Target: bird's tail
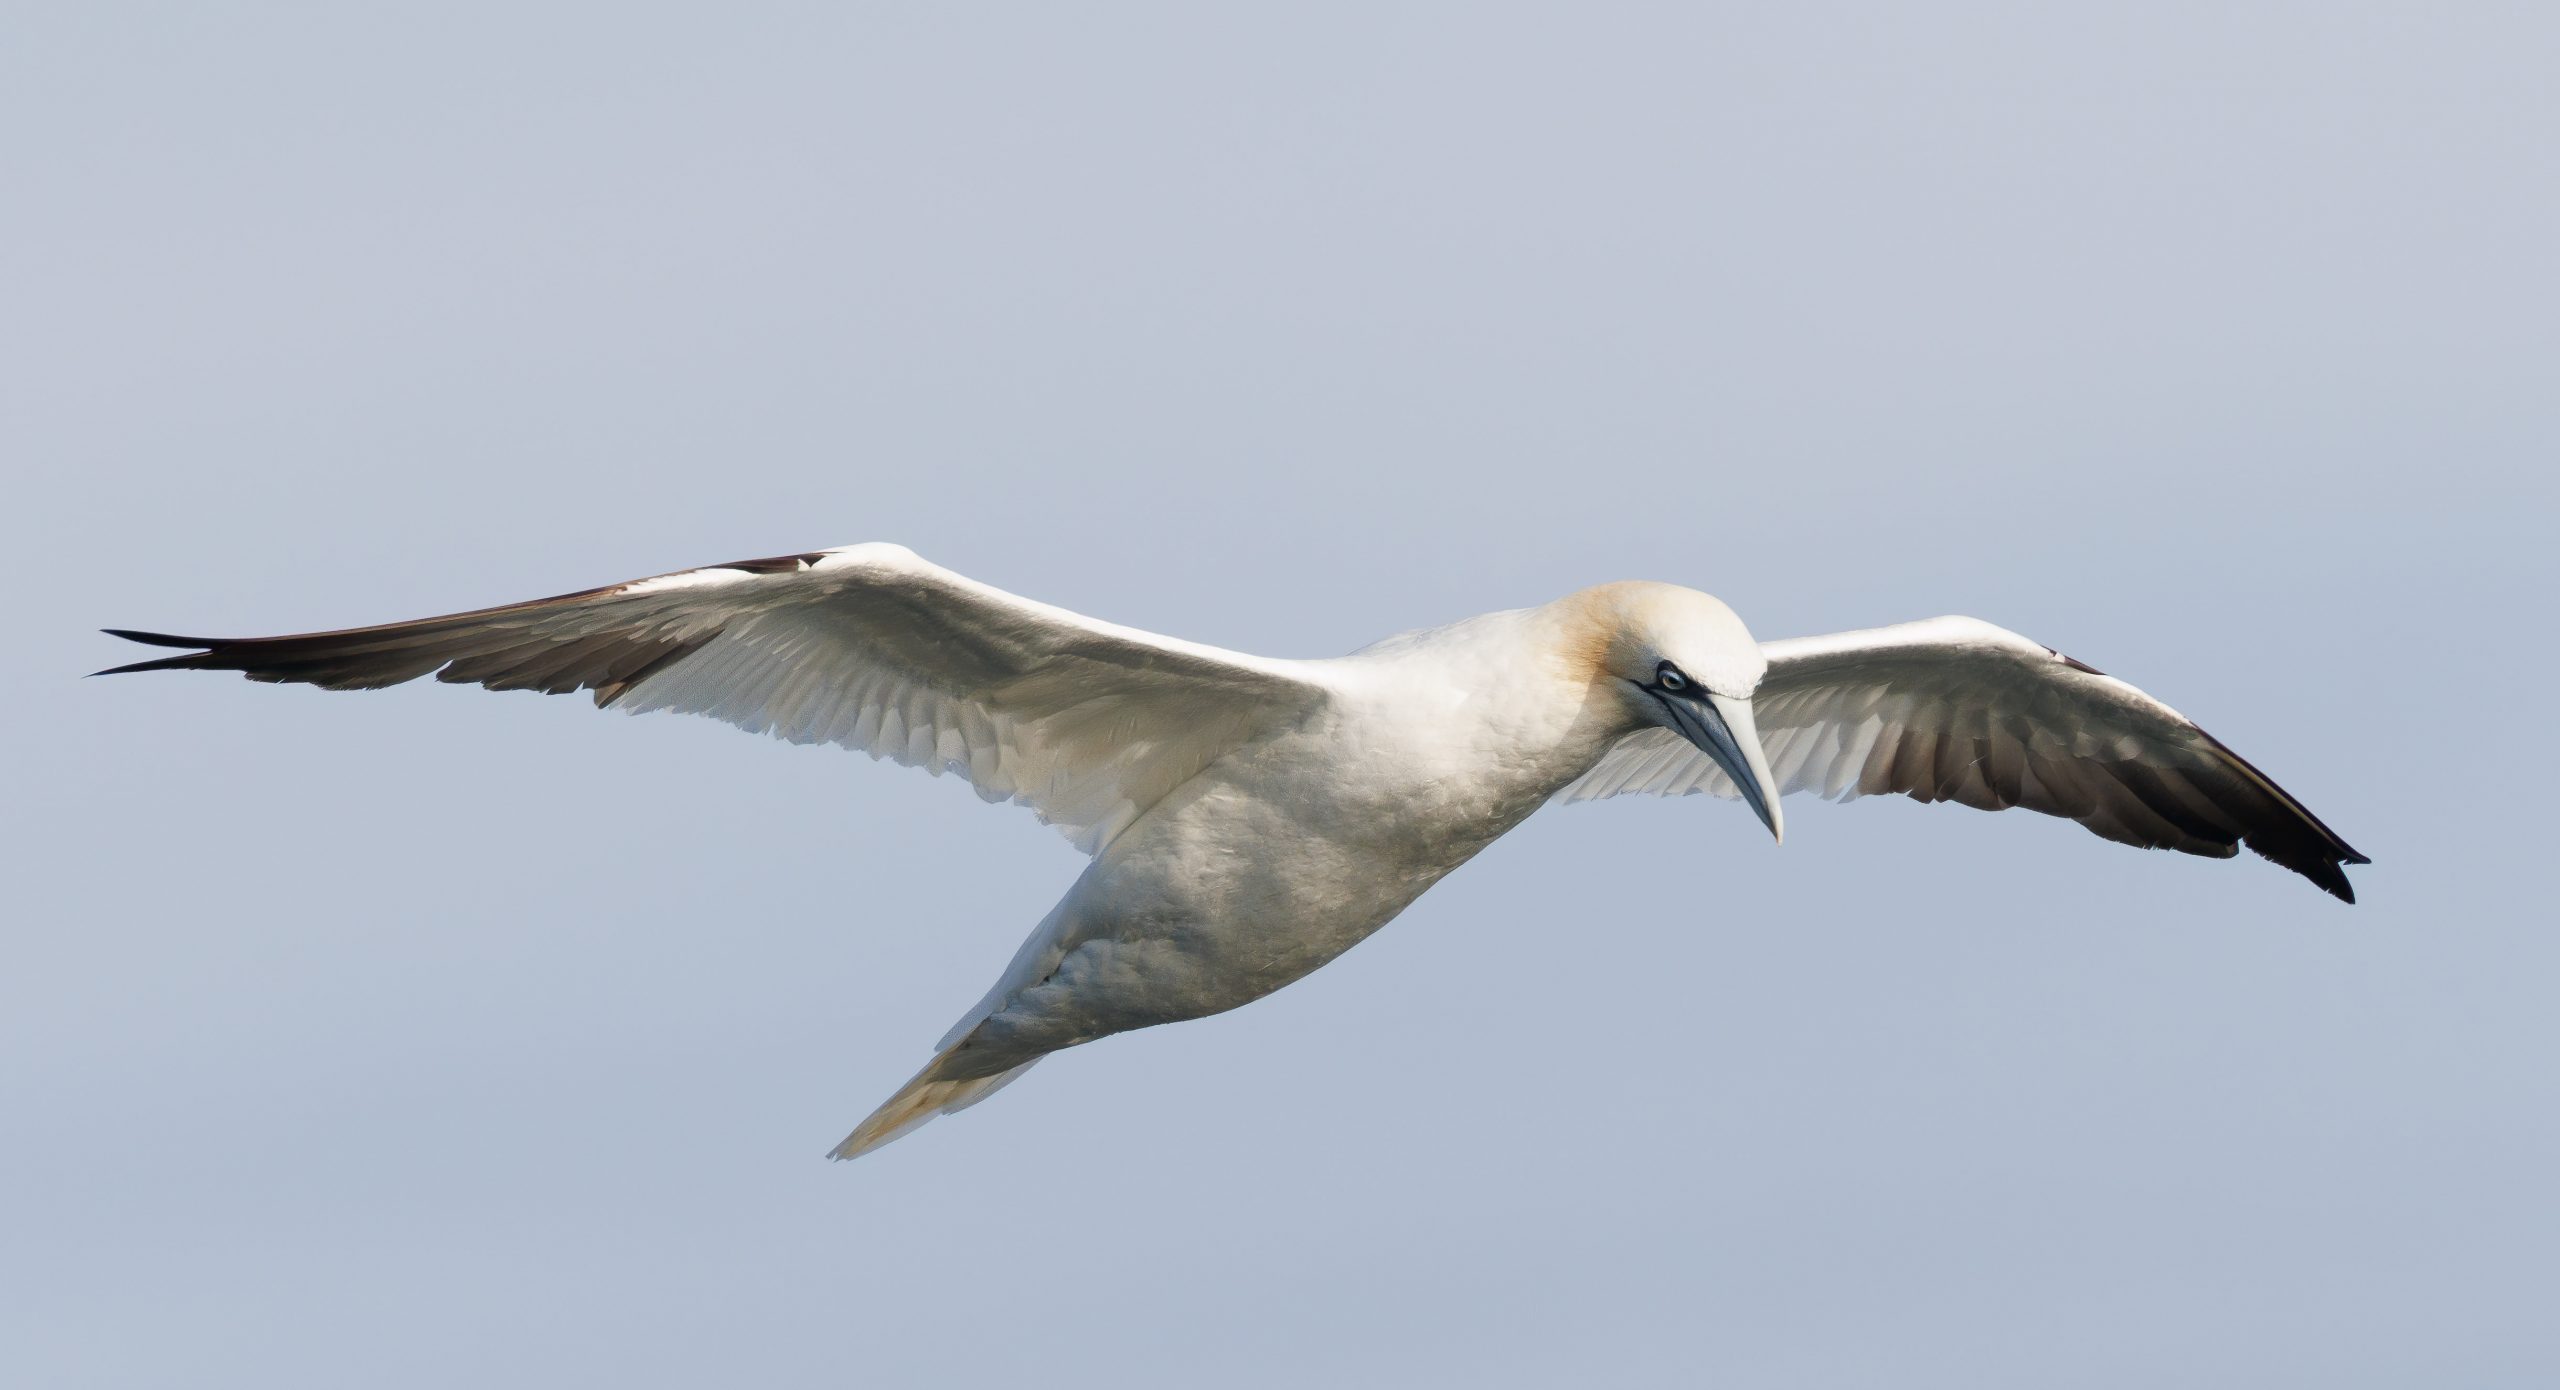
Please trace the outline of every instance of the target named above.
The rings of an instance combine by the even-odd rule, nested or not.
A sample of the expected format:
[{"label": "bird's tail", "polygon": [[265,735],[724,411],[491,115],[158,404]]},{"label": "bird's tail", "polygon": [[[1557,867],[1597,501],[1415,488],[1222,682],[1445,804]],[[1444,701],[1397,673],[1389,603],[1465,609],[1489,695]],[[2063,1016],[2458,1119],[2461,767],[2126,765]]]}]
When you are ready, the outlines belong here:
[{"label": "bird's tail", "polygon": [[1020,1076],[1040,1059],[1036,1057],[1008,1070],[989,1076],[952,1080],[935,1079],[935,1071],[950,1054],[946,1050],[855,1128],[828,1156],[836,1161],[855,1158],[905,1135],[938,1115],[954,1113],[982,1100]]}]

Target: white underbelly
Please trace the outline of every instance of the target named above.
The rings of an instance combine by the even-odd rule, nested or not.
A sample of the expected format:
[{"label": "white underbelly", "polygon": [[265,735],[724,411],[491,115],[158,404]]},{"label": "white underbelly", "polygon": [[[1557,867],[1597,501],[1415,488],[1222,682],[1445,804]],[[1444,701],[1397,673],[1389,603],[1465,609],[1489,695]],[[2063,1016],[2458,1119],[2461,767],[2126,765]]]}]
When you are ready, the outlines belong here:
[{"label": "white underbelly", "polygon": [[988,1003],[994,1013],[972,1035],[989,1068],[1109,1034],[1221,1012],[1269,994],[1339,956],[1392,919],[1422,893],[1543,803],[1544,788],[1495,795],[1445,778],[1289,776],[1295,764],[1277,757],[1213,769],[1167,798],[1114,841],[1061,901]]}]

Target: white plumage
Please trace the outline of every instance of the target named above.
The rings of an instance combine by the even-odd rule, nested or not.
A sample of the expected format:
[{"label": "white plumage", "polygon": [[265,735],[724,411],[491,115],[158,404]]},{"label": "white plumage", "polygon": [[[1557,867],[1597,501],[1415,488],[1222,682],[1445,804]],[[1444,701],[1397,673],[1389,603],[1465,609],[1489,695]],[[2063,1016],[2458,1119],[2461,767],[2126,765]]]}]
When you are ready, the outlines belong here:
[{"label": "white plumage", "polygon": [[1112,1033],[1222,1011],[1267,994],[1335,958],[1549,799],[1703,792],[1746,799],[1777,834],[1784,791],[1846,797],[1883,792],[2061,815],[2123,842],[2226,857],[2244,843],[2352,902],[2341,864],[2367,862],[2273,783],[2175,711],[2138,690],[2011,632],[1965,617],[1761,644],[1713,597],[1668,585],[1624,582],[1384,641],[1344,658],[1300,662],[1253,657],[1091,620],[956,576],[895,545],[875,544],[713,566],[506,607],[341,632],[230,641],[116,631],[136,641],[201,650],[115,669],[218,669],[339,689],[385,686],[425,675],[497,689],[591,690],[599,706],[702,714],[797,742],[830,742],[968,780],[985,799],[1021,802],[1095,858],[929,1064],[834,1151],[849,1158],[993,1093],[1050,1052]]}]

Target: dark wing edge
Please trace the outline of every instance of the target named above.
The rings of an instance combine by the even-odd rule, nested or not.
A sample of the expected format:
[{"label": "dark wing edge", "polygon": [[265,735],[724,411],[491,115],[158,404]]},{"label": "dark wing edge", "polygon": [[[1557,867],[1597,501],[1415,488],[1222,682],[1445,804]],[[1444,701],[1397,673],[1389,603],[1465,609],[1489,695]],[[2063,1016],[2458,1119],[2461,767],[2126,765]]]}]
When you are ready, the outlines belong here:
[{"label": "dark wing edge", "polygon": [[180,655],[135,662],[91,673],[109,675],[166,670],[234,671],[261,682],[310,684],[333,690],[376,689],[434,674],[444,682],[556,694],[592,690],[597,707],[608,706],[639,682],[696,651],[719,634],[717,625],[667,623],[662,612],[634,612],[631,623],[600,623],[597,630],[563,634],[553,619],[614,604],[644,586],[681,577],[746,581],[808,570],[828,553],[821,551],[731,562],[522,602],[376,626],[256,638],[206,638],[108,627],[103,633],[145,645],[196,649]]},{"label": "dark wing edge", "polygon": [[2197,737],[2292,817],[2298,828],[2309,833],[2300,837],[2302,843],[2314,847],[2314,853],[2303,855],[2288,853],[2289,842],[2270,842],[2270,836],[2260,831],[2244,832],[2242,843],[2260,856],[2303,875],[2349,905],[2356,901],[2352,885],[2343,870],[2343,865],[2368,865],[2372,859],[2356,850],[2297,799],[2250,762],[2200,726],[2192,726]]},{"label": "dark wing edge", "polygon": [[[1906,690],[1946,674],[1943,661],[1970,658],[2011,662],[2052,693],[2094,711],[2112,708],[2152,726],[2134,734],[2143,751],[2133,756],[2055,757],[2030,736],[2024,711],[1996,708],[1974,718],[1903,729],[1896,739],[1880,738],[1842,791],[1903,794],[1921,802],[1950,801],[1988,811],[2020,807],[2066,818],[2113,842],[2228,858],[2241,847],[2302,876],[2346,904],[2356,900],[2344,866],[2371,862],[2266,774],[2204,729],[2135,687],[2048,647],[1978,620],[1942,619],[1909,627],[1954,628],[1953,648],[1828,652],[1773,680],[1820,683],[1827,674],[1847,685]],[[1835,661],[1848,669],[1822,672]]]}]

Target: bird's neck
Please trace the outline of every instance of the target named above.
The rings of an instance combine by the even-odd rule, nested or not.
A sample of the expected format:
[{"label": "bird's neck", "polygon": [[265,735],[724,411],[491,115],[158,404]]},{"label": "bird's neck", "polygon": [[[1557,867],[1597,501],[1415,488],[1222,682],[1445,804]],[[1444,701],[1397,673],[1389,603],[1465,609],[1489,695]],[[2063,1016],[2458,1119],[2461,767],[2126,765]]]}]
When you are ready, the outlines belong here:
[{"label": "bird's neck", "polygon": [[1592,651],[1577,614],[1553,605],[1479,616],[1372,651],[1379,691],[1415,746],[1443,750],[1452,765],[1488,782],[1485,790],[1540,800],[1586,773],[1619,739],[1643,726]]}]

